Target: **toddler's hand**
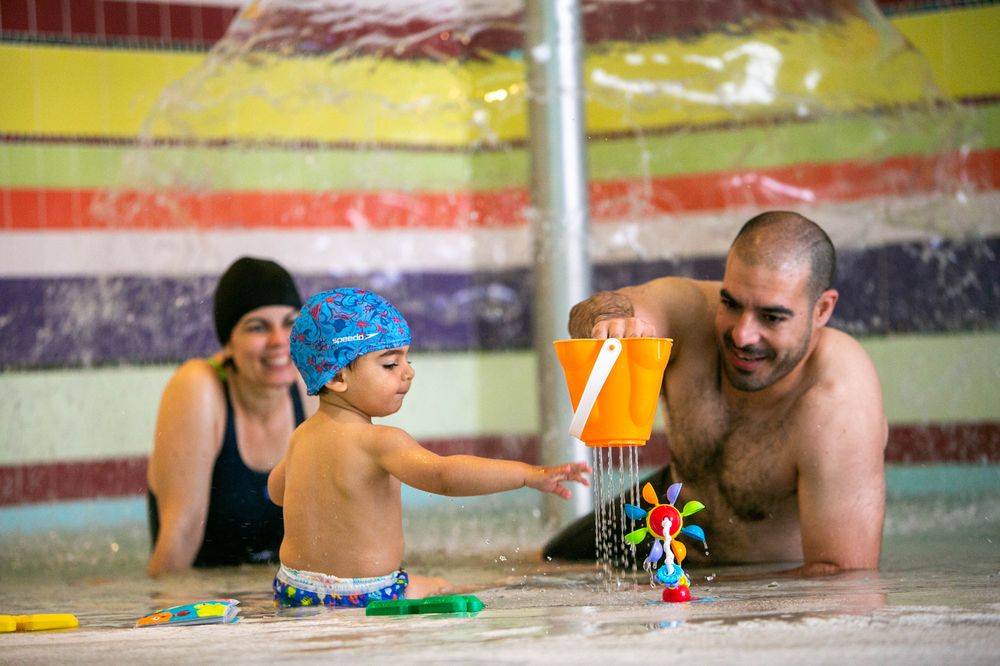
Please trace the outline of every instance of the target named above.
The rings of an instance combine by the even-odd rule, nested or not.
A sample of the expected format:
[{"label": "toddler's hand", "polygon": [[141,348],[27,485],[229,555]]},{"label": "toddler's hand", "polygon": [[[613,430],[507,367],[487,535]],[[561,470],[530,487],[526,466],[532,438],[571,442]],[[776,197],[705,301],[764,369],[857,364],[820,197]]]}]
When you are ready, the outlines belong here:
[{"label": "toddler's hand", "polygon": [[582,475],[591,472],[590,466],[585,461],[549,467],[533,467],[526,477],[525,486],[541,491],[555,494],[567,500],[572,496],[570,490],[562,485],[562,481],[571,481],[579,483],[585,486],[589,486],[589,481]]}]

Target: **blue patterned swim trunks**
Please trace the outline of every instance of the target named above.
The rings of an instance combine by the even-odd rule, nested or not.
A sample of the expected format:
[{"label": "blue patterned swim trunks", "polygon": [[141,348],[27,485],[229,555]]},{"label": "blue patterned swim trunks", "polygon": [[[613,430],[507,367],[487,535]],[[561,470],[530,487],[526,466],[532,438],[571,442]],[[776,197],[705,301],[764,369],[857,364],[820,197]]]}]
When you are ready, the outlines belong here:
[{"label": "blue patterned swim trunks", "polygon": [[380,577],[344,579],[320,573],[292,569],[281,565],[273,583],[274,597],[277,604],[284,607],[296,607],[322,605],[337,607],[366,607],[370,602],[380,600],[394,600],[403,598],[409,579],[408,575],[403,569]]}]

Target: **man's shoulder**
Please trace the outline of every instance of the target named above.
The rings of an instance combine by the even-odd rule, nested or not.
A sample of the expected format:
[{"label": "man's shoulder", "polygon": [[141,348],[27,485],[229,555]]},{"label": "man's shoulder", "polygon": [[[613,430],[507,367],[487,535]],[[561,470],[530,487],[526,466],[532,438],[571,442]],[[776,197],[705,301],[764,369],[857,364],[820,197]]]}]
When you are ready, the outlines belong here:
[{"label": "man's shoulder", "polygon": [[835,329],[825,328],[811,360],[811,375],[809,383],[799,401],[796,421],[810,429],[828,429],[832,432],[850,426],[850,422],[859,420],[870,421],[868,425],[877,430],[884,421],[881,388],[873,362],[866,351],[858,341],[846,333]]},{"label": "man's shoulder", "polygon": [[721,285],[721,281],[707,280],[702,280],[681,276],[665,276],[656,279],[639,287],[670,295],[675,299],[683,301],[695,301],[704,303],[713,308],[718,301]]},{"label": "man's shoulder", "polygon": [[719,299],[720,283],[683,277],[667,276],[624,291],[636,307],[636,316],[651,322],[659,333],[676,339],[682,338],[686,341],[703,333],[711,334],[715,312]]},{"label": "man's shoulder", "polygon": [[813,386],[823,391],[838,388],[850,389],[865,385],[877,380],[874,364],[866,350],[855,338],[844,332],[833,328],[825,327],[819,332],[820,338],[814,352],[811,365],[814,382]]}]

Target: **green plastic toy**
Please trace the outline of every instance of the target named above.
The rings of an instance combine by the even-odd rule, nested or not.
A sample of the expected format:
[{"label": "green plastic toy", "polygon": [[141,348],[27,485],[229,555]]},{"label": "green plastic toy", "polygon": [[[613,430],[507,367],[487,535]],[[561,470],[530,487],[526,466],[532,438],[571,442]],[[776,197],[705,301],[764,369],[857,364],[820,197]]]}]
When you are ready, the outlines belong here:
[{"label": "green plastic toy", "polygon": [[386,601],[373,601],[366,607],[366,616],[427,614],[442,613],[476,613],[484,608],[483,601],[472,595],[444,595],[415,599],[406,599]]}]

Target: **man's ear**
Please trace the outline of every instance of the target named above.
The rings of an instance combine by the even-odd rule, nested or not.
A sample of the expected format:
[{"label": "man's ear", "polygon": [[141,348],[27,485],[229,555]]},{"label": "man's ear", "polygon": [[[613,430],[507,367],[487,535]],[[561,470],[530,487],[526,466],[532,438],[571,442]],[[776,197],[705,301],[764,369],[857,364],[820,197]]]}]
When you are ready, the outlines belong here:
[{"label": "man's ear", "polygon": [[839,292],[834,289],[828,289],[821,294],[814,307],[813,318],[814,316],[814,327],[819,328],[825,326],[833,314],[836,304],[839,298]]},{"label": "man's ear", "polygon": [[346,391],[348,387],[347,381],[342,370],[335,375],[326,385],[327,388],[337,393],[342,393]]}]

